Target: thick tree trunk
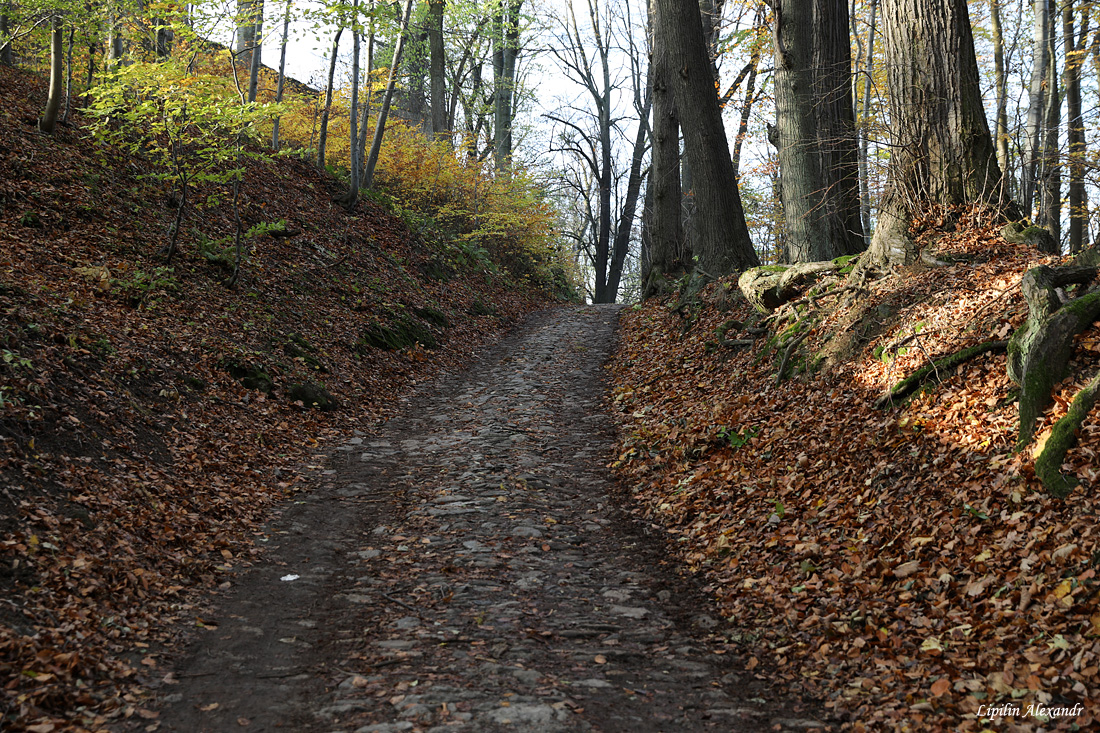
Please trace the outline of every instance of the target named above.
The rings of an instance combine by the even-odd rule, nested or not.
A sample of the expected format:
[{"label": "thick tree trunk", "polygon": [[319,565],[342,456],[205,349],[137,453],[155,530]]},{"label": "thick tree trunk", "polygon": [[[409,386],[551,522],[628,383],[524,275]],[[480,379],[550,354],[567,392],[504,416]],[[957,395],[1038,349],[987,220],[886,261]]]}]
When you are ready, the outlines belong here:
[{"label": "thick tree trunk", "polygon": [[854,119],[849,93],[851,86],[851,63],[846,0],[777,0],[775,31],[776,64],[775,85],[782,199],[789,230],[787,261],[798,262],[829,260],[841,255],[858,253],[864,247],[859,211],[858,174]]},{"label": "thick tree trunk", "polygon": [[513,143],[512,138],[513,106],[516,81],[516,67],[519,50],[519,17],[523,0],[502,0],[494,21],[494,46],[493,57],[494,79],[494,157],[498,170],[506,170],[510,167]]},{"label": "thick tree trunk", "polygon": [[911,263],[918,255],[908,231],[912,214],[926,203],[934,202],[948,207],[980,202],[1002,203],[1001,175],[984,111],[966,0],[884,0],[882,8],[894,149],[887,172],[887,191],[866,264],[880,266]]},{"label": "thick tree trunk", "polygon": [[430,94],[432,133],[438,139],[444,139],[448,136],[445,64],[445,52],[443,32],[445,4],[446,0],[429,0],[428,27],[430,59]]},{"label": "thick tree trunk", "polygon": [[51,19],[51,68],[48,98],[42,116],[39,121],[38,128],[44,133],[51,134],[55,132],[59,112],[64,91],[64,81],[63,76],[64,66],[62,16],[55,14]]},{"label": "thick tree trunk", "polygon": [[718,277],[760,264],[750,240],[726,137],[698,7],[693,0],[657,0],[669,54],[675,98],[678,110],[692,110],[692,114],[681,119],[687,154],[695,184],[693,188],[698,209],[699,240],[695,248],[699,268],[709,276]]},{"label": "thick tree trunk", "polygon": [[666,36],[661,26],[664,21],[657,8],[657,0],[650,0],[650,20],[652,27],[650,73],[653,101],[651,170],[648,187],[652,192],[652,207],[648,221],[649,253],[649,268],[646,272],[647,284],[644,295],[653,294],[648,284],[665,273],[677,273],[685,269],[688,258],[683,248],[684,243],[681,213],[680,142],[680,130],[673,88],[673,71],[669,64]]}]

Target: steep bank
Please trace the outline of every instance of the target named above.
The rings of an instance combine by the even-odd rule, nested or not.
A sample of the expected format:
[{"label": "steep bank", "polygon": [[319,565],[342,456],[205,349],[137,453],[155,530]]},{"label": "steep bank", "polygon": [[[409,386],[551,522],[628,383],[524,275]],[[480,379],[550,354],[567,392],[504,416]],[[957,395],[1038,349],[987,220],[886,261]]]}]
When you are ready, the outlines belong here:
[{"label": "steep bank", "polygon": [[[1062,468],[1085,484],[1064,500],[1050,498],[1034,475],[1032,450],[1016,454],[1018,391],[1006,375],[1006,354],[993,349],[957,366],[935,368],[925,390],[911,399],[879,400],[885,391],[919,368],[965,347],[1006,339],[1024,322],[1028,308],[1018,285],[1028,268],[1058,260],[1005,241],[993,227],[974,224],[949,234],[932,231],[947,267],[917,266],[830,301],[803,303],[798,319],[819,308],[818,315],[737,340],[733,336],[759,318],[728,284],[709,287],[696,310],[654,301],[624,316],[623,341],[614,366],[613,403],[620,425],[619,474],[638,502],[634,513],[667,531],[679,557],[706,580],[734,638],[740,640],[762,675],[792,683],[823,699],[855,729],[982,730],[980,706],[1017,704],[1022,713],[1000,722],[1027,730],[1092,724],[1100,691],[1100,602],[1095,565],[1100,416],[1094,411],[1084,422]],[[1100,366],[1100,326],[1095,323],[1075,340],[1070,376],[1054,389],[1054,404],[1040,416],[1037,433],[1046,433]],[[1079,711],[1044,721],[1025,715],[1029,702]],[[804,334],[786,362],[788,379],[775,378],[789,344]]]},{"label": "steep bank", "polygon": [[32,75],[0,68],[0,455],[0,728],[36,730],[99,729],[108,719],[143,715],[127,692],[138,676],[151,678],[162,669],[158,643],[170,641],[174,624],[203,624],[198,594],[218,585],[229,568],[248,564],[260,551],[252,537],[274,508],[306,486],[328,450],[325,440],[369,426],[392,413],[396,398],[430,375],[465,362],[522,316],[550,302],[549,296],[482,258],[471,261],[443,242],[426,243],[399,219],[367,201],[351,217],[332,201],[337,183],[295,157],[247,167],[241,216],[258,234],[247,240],[242,280],[227,288],[227,236],[235,229],[226,193],[187,219],[179,252],[170,268],[160,253],[175,208],[140,161],[90,144],[78,124],[45,138],[33,127],[46,85]]}]

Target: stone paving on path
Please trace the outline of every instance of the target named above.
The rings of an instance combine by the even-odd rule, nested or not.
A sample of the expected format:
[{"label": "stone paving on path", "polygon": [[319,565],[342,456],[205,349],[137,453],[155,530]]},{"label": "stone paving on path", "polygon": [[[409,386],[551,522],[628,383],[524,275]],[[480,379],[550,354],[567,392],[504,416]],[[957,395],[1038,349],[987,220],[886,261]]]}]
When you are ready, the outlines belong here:
[{"label": "stone paving on path", "polygon": [[180,684],[164,688],[163,731],[319,731],[324,733],[632,731],[725,731],[822,728],[817,709],[747,673],[714,637],[721,623],[708,615],[707,599],[675,576],[662,543],[631,526],[605,468],[614,436],[604,405],[604,364],[611,354],[617,308],[562,307],[537,314],[465,372],[443,378],[408,401],[400,417],[341,446],[321,488],[288,510],[271,528],[268,559],[241,577],[222,605],[218,628],[203,635],[179,674]]}]

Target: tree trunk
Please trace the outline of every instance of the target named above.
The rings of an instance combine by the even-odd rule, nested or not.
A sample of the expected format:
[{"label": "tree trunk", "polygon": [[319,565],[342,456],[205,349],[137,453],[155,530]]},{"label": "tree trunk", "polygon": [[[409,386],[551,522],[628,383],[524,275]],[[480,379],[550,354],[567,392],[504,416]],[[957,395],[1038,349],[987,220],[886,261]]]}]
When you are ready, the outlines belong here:
[{"label": "tree trunk", "polygon": [[383,139],[385,126],[395,89],[398,69],[405,44],[413,0],[406,0],[400,32],[396,44],[385,90],[375,129],[370,152],[366,164],[362,184],[364,188],[370,188],[373,184],[373,177]]},{"label": "tree trunk", "polygon": [[994,73],[996,108],[996,125],[995,145],[997,153],[998,164],[1005,177],[1006,184],[1011,183],[1009,159],[1009,138],[1007,116],[1007,90],[1004,61],[1004,46],[1000,8],[1002,0],[990,0],[992,42],[994,55]]},{"label": "tree trunk", "polygon": [[[285,74],[286,50],[287,46],[291,6],[288,0],[286,6],[284,13],[284,24],[280,49],[280,61],[277,79],[277,84],[275,100],[276,103],[281,103],[283,98]],[[276,117],[273,122],[272,140],[271,144],[272,150],[279,150],[280,144],[279,135],[280,121],[281,117]]]},{"label": "tree trunk", "polygon": [[358,157],[359,146],[358,115],[360,80],[360,44],[359,21],[359,0],[353,0],[352,23],[353,42],[351,84],[352,84],[349,111],[349,182],[347,196],[345,205],[350,212],[357,203],[360,184],[360,174],[361,166]]},{"label": "tree trunk", "polygon": [[6,3],[0,7],[0,45],[0,65],[9,66],[13,66],[12,50],[10,41],[3,40],[8,38],[10,31],[10,23],[8,13],[10,7]]},{"label": "tree trunk", "polygon": [[337,60],[339,41],[344,28],[342,26],[337,29],[332,46],[324,106],[322,111],[319,135],[318,139],[317,166],[319,170],[325,170],[325,152],[327,140],[329,118],[333,94],[333,82]]},{"label": "tree trunk", "polygon": [[72,102],[72,85],[73,69],[72,60],[75,31],[75,27],[71,26],[69,31],[65,64],[66,64],[66,71],[64,111],[62,118],[62,122],[67,122],[70,114]]},{"label": "tree trunk", "polygon": [[873,84],[874,52],[879,0],[871,0],[869,28],[861,110],[862,116],[859,161],[860,193],[861,201],[860,206],[865,245],[869,245],[871,229],[871,203],[868,159],[870,135],[870,103]]},{"label": "tree trunk", "polygon": [[909,233],[910,216],[930,201],[949,207],[981,202],[1002,203],[1001,175],[983,107],[966,0],[884,0],[882,7],[894,151],[887,170],[887,192],[865,265],[884,266],[911,263],[918,254]]},{"label": "tree trunk", "polygon": [[1030,217],[1034,206],[1037,173],[1040,162],[1040,151],[1042,144],[1042,127],[1044,115],[1045,85],[1047,77],[1047,70],[1051,62],[1049,54],[1049,0],[1033,0],[1033,56],[1029,96],[1029,108],[1026,137],[1026,153],[1021,170],[1022,176],[1021,180],[1022,206],[1025,216]]},{"label": "tree trunk", "polygon": [[493,57],[494,79],[494,157],[498,170],[507,170],[510,166],[512,151],[512,123],[514,114],[513,105],[516,78],[515,74],[518,55],[519,21],[522,0],[502,0],[494,20],[494,44]]},{"label": "tree trunk", "polygon": [[1063,11],[1062,17],[1065,55],[1065,88],[1067,107],[1068,185],[1069,222],[1068,241],[1070,254],[1076,254],[1088,245],[1088,207],[1087,194],[1084,183],[1084,162],[1086,143],[1082,113],[1081,82],[1081,66],[1089,31],[1089,12],[1082,13],[1080,35],[1076,37],[1074,25],[1074,9],[1072,3],[1068,3]]},{"label": "tree trunk", "polygon": [[678,273],[684,270],[688,261],[683,248],[683,234],[681,214],[680,139],[679,124],[673,89],[674,82],[669,60],[666,35],[661,26],[664,21],[657,8],[657,0],[650,0],[651,48],[650,72],[653,106],[651,170],[647,189],[652,192],[652,204],[647,229],[649,241],[649,268],[646,272],[646,284],[644,295],[651,295],[650,282],[664,273]]},{"label": "tree trunk", "polygon": [[432,132],[436,139],[444,139],[448,136],[445,66],[445,50],[443,32],[445,4],[446,0],[429,0],[428,25],[430,60],[430,93]]},{"label": "tree trunk", "polygon": [[253,0],[252,32],[252,47],[249,54],[249,76],[248,99],[249,104],[255,102],[258,90],[258,84],[259,70],[261,66],[262,34],[262,29],[264,6],[263,0]]},{"label": "tree trunk", "polygon": [[777,0],[774,33],[776,53],[775,92],[783,206],[789,229],[787,260],[791,262],[821,261],[861,251],[863,238],[859,212],[858,172],[854,120],[849,94],[851,87],[851,61],[846,0]]},{"label": "tree trunk", "polygon": [[64,91],[64,81],[63,76],[64,66],[62,18],[56,13],[51,19],[51,59],[49,93],[46,105],[38,125],[40,131],[47,134],[51,134],[55,132],[59,112]]},{"label": "tree trunk", "polygon": [[1050,246],[1042,250],[1050,254],[1058,254],[1061,250],[1061,162],[1059,146],[1059,135],[1061,116],[1061,97],[1055,50],[1057,13],[1054,7],[1054,0],[1050,0],[1048,15],[1050,26],[1048,30],[1048,54],[1050,61],[1047,67],[1046,93],[1044,103],[1044,126],[1039,181],[1039,196],[1036,222],[1051,233]]},{"label": "tree trunk", "polygon": [[678,110],[692,110],[692,114],[681,119],[687,154],[695,181],[694,192],[698,208],[699,242],[695,247],[699,267],[707,276],[718,277],[757,265],[759,261],[750,240],[726,137],[698,7],[693,0],[656,0],[669,54],[670,68],[674,70],[672,84]]}]

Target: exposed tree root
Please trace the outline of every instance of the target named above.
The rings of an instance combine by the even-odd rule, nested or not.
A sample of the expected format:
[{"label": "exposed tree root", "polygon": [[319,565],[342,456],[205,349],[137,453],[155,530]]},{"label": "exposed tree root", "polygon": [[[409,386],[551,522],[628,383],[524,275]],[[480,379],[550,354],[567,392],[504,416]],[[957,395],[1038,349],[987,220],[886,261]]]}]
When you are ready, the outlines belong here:
[{"label": "exposed tree root", "polygon": [[1035,461],[1034,467],[1036,473],[1049,493],[1056,498],[1064,498],[1080,483],[1076,477],[1063,474],[1061,470],[1062,462],[1067,451],[1074,446],[1077,440],[1076,432],[1100,396],[1100,373],[1092,381],[1077,394],[1070,406],[1067,414],[1054,425],[1050,435]]},{"label": "exposed tree root", "polygon": [[968,347],[949,355],[930,362],[896,384],[876,400],[875,404],[876,408],[882,408],[890,404],[896,399],[904,399],[918,390],[926,383],[934,378],[941,369],[948,370],[985,353],[1005,350],[1008,345],[1008,341],[991,341]]},{"label": "exposed tree root", "polygon": [[1100,290],[1093,290],[1070,300],[1063,289],[1070,284],[1083,285],[1098,275],[1098,267],[1085,265],[1056,268],[1040,266],[1028,271],[1021,282],[1021,288],[1029,307],[1028,320],[1013,335],[1009,343],[1008,374],[1021,388],[1019,413],[1020,423],[1017,450],[1026,447],[1032,440],[1037,419],[1049,404],[1053,386],[1065,376],[1076,335],[1090,326],[1100,315]]}]

